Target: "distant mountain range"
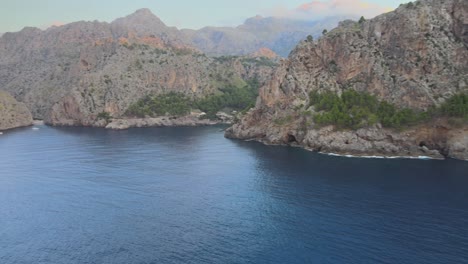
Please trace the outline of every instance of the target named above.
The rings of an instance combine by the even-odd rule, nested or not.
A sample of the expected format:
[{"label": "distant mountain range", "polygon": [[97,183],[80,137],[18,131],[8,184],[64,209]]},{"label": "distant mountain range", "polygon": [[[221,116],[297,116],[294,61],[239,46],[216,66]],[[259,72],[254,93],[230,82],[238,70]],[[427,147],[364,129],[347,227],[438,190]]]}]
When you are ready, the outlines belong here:
[{"label": "distant mountain range", "polygon": [[245,23],[237,27],[208,27],[198,30],[182,30],[182,32],[192,43],[196,47],[207,54],[214,55],[242,55],[249,54],[263,48],[268,48],[283,57],[287,57],[289,53],[298,43],[309,35],[319,37],[325,29],[329,30],[337,26],[339,22],[352,16],[344,17],[330,17],[315,21],[310,21],[294,20],[286,18],[266,17],[256,16],[245,21]]},{"label": "distant mountain range", "polygon": [[[355,18],[354,15],[329,17],[316,20],[309,21],[275,17],[264,17],[258,16],[247,19],[242,25],[235,27],[206,27],[199,30],[184,29],[180,30],[174,27],[170,27],[165,24],[147,8],[138,10],[132,14],[123,18],[119,18],[109,24],[113,32],[113,37],[118,37],[123,36],[127,33],[131,33],[135,36],[156,36],[169,43],[195,48],[204,53],[211,56],[236,55],[236,56],[252,54],[263,48],[268,48],[277,54],[282,57],[287,57],[289,53],[298,43],[309,35],[319,37],[324,29],[329,30],[337,26],[339,22],[346,19]],[[109,23],[88,22],[81,21],[58,27],[52,27],[44,31],[55,31],[59,28],[66,30],[79,27],[83,25],[91,26],[91,24],[98,25],[108,24]]]}]

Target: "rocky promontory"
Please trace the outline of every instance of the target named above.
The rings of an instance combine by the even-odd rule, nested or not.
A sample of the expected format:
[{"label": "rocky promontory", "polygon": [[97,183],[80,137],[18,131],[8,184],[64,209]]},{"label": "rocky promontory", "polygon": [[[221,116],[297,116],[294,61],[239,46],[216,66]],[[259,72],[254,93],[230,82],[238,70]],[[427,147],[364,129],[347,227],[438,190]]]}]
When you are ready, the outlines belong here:
[{"label": "rocky promontory", "polygon": [[25,104],[17,102],[12,96],[5,92],[0,91],[0,131],[5,130],[21,127],[30,126],[33,122],[32,116]]},{"label": "rocky promontory", "polygon": [[[370,20],[345,21],[337,28],[327,33],[317,41],[310,38],[301,42],[274,73],[270,82],[261,88],[256,107],[226,132],[226,137],[261,141],[268,144],[294,145],[321,152],[363,156],[426,156],[435,158],[448,157],[468,160],[468,123],[466,118],[453,118],[442,115],[427,116],[457,95],[462,95],[455,110],[462,114],[468,103],[463,95],[468,93],[468,2],[463,0],[421,0],[400,6],[393,12],[387,13]],[[342,108],[329,109],[329,114],[313,105],[311,94],[325,94],[332,98],[338,98],[349,90],[386,102],[393,112],[403,113],[393,120],[400,126],[395,128],[384,126],[374,113],[364,113],[357,108],[351,108],[345,113]],[[360,115],[370,117],[364,121],[345,128],[333,124],[334,120],[342,121],[343,115],[353,122]],[[405,115],[425,117],[424,121],[405,126],[399,125]],[[320,107],[327,109],[326,103]]]}]

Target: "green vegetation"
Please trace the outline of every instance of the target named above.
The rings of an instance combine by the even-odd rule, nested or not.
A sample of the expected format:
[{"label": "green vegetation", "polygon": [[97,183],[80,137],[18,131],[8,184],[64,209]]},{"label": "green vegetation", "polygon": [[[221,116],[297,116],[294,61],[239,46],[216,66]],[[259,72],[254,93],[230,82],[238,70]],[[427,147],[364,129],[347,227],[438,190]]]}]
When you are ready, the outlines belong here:
[{"label": "green vegetation", "polygon": [[323,35],[326,35],[328,32],[327,28],[326,30],[325,28],[322,32]]},{"label": "green vegetation", "polygon": [[436,109],[436,114],[448,117],[462,118],[466,120],[468,120],[468,94],[459,94],[453,96],[449,99],[443,104],[441,106],[437,111]]},{"label": "green vegetation", "polygon": [[241,60],[243,65],[246,66],[249,64],[254,64],[258,66],[275,67],[278,65],[277,63],[270,59],[265,57],[260,57],[258,58],[244,58]]},{"label": "green vegetation", "polygon": [[290,123],[294,120],[293,116],[289,115],[284,117],[278,118],[273,121],[275,125],[282,126],[286,124]]},{"label": "green vegetation", "polygon": [[394,105],[384,101],[380,101],[374,96],[367,93],[357,92],[353,90],[349,90],[342,93],[341,97],[331,92],[321,93],[313,92],[309,94],[310,104],[314,106],[316,111],[320,113],[314,115],[314,120],[317,125],[334,125],[340,129],[356,129],[380,123],[385,127],[400,129],[426,121],[436,117],[449,117],[462,118],[468,121],[468,95],[461,94],[454,96],[448,100],[441,107],[432,109],[428,111],[416,111],[407,108],[399,109]]},{"label": "green vegetation", "polygon": [[251,108],[255,105],[256,98],[258,94],[258,87],[259,85],[257,80],[253,80],[249,82],[248,81],[248,85],[241,87],[230,86],[225,88],[220,89],[221,93],[220,94],[212,95],[197,101],[195,105],[197,108],[206,113],[208,118],[215,118],[217,112],[225,108],[230,108],[236,110],[242,111],[247,110]]},{"label": "green vegetation", "polygon": [[147,50],[151,47],[149,45],[145,44],[138,44],[134,43],[130,44],[128,43],[124,43],[121,45],[130,50],[138,49],[143,50]]},{"label": "green vegetation", "polygon": [[359,24],[361,24],[365,22],[367,20],[363,17],[365,16],[361,16],[361,18],[359,20]]},{"label": "green vegetation", "polygon": [[171,92],[166,94],[155,96],[146,96],[130,106],[126,111],[126,115],[131,116],[141,117],[142,118],[148,116],[152,117],[164,115],[181,116],[185,115],[190,113],[191,107],[191,100],[183,94],[179,93]]},{"label": "green vegetation", "polygon": [[167,51],[163,49],[156,48],[149,53],[152,55],[162,55],[160,54],[166,55],[168,52]]},{"label": "green vegetation", "polygon": [[181,56],[192,55],[193,51],[191,49],[185,48],[173,48],[173,51],[176,56]]},{"label": "green vegetation", "polygon": [[231,61],[236,59],[240,57],[238,56],[221,56],[217,57],[214,57],[213,59],[218,62],[221,63],[223,63]]},{"label": "green vegetation", "polygon": [[314,40],[312,35],[308,35],[306,41],[309,42],[313,42],[313,40]]},{"label": "green vegetation", "polygon": [[112,117],[110,113],[104,111],[102,112],[97,115],[97,119],[99,120],[103,120],[102,119],[106,121],[108,124],[111,121]]},{"label": "green vegetation", "polygon": [[196,100],[191,99],[183,94],[173,92],[161,95],[153,96],[146,96],[130,106],[126,112],[126,116],[133,116],[142,118],[148,116],[152,117],[165,115],[178,116],[183,116],[189,114],[192,109],[198,109],[206,113],[208,118],[212,119],[216,118],[216,113],[226,108],[240,111],[247,110],[254,106],[256,98],[258,94],[258,87],[259,85],[257,80],[250,80],[247,85],[241,87],[235,86],[229,86],[219,89],[220,93]]}]

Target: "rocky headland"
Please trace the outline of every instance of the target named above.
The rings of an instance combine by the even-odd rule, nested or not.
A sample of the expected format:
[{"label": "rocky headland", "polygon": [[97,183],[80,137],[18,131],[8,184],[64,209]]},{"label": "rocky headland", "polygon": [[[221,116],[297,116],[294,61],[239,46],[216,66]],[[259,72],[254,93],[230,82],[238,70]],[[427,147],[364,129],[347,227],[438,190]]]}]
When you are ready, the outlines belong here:
[{"label": "rocky headland", "polygon": [[[468,160],[468,123],[466,118],[454,119],[441,115],[410,125],[396,128],[383,126],[379,120],[367,120],[369,124],[354,128],[344,128],[331,124],[318,124],[316,116],[325,114],[311,102],[311,94],[335,94],[339,96],[349,90],[367,94],[393,105],[398,109],[408,109],[405,113],[425,113],[442,106],[455,95],[468,93],[468,2],[461,0],[421,0],[401,6],[396,10],[367,21],[345,21],[317,41],[310,39],[301,42],[291,54],[278,68],[267,85],[262,87],[255,107],[225,133],[227,137],[248,140],[256,140],[269,144],[279,144],[299,146],[319,152],[363,156],[427,156],[435,158],[449,157]],[[348,118],[353,119],[353,114],[345,113]],[[332,113],[339,113],[339,109],[332,109]]]},{"label": "rocky headland", "polygon": [[16,101],[12,96],[5,92],[0,91],[0,132],[11,129],[22,127],[29,126],[33,124],[32,116],[25,104]]}]

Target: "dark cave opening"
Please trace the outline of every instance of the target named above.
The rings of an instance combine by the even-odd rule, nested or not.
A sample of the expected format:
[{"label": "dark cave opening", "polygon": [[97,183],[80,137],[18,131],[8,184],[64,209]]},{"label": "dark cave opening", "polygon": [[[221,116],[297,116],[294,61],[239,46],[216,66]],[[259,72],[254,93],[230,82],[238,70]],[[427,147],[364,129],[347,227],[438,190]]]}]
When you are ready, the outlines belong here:
[{"label": "dark cave opening", "polygon": [[297,140],[295,136],[293,135],[288,135],[288,143],[297,143]]}]

